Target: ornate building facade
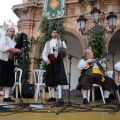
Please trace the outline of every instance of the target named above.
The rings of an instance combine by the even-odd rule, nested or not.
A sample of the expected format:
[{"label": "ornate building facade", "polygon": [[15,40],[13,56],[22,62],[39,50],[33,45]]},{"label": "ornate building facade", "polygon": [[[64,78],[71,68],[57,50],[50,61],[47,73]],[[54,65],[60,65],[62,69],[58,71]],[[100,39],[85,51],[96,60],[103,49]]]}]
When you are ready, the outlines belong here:
[{"label": "ornate building facade", "polygon": [[[112,10],[116,15],[117,13],[117,25],[115,30],[113,34],[106,34],[105,39],[107,42],[107,46],[108,52],[115,49],[119,48],[120,40],[120,0],[66,0],[66,17],[59,20],[63,20],[66,28],[67,33],[67,37],[68,47],[67,53],[69,53],[80,58],[82,57],[83,53],[83,52],[86,48],[88,42],[89,36],[82,36],[78,28],[77,21],[78,17],[79,19],[80,14],[84,14],[87,19],[88,19],[86,27],[86,31],[92,28],[94,24],[92,20],[92,17],[90,13],[94,6],[95,7],[96,7],[102,11],[101,13],[100,20],[100,25],[102,25],[107,29],[109,29],[108,26],[106,18],[106,17]],[[14,13],[19,17],[18,26],[18,30],[20,33],[22,32],[26,33],[29,37],[33,36],[36,37],[40,34],[38,30],[38,27],[40,23],[41,17],[42,19],[43,0],[22,0],[22,4],[16,5],[14,5],[12,9],[13,9]],[[73,58],[72,61],[72,73],[71,77],[72,85],[71,85],[74,90],[77,84],[79,75],[79,71],[77,69],[77,65],[79,60]],[[36,45],[34,48],[34,51],[32,56],[30,57],[34,58],[38,58],[42,56],[41,55],[40,45]],[[120,61],[120,50],[118,49],[115,56],[115,62],[116,62]],[[37,68],[37,64],[35,60],[33,58],[31,68],[32,71],[35,68]],[[70,65],[69,64],[69,60],[67,58],[66,62],[66,66]],[[111,60],[110,65],[111,67],[108,69],[112,69],[112,62]],[[32,82],[32,76],[30,81]],[[111,55],[110,58],[112,60]],[[67,66],[66,69],[67,71]]]}]

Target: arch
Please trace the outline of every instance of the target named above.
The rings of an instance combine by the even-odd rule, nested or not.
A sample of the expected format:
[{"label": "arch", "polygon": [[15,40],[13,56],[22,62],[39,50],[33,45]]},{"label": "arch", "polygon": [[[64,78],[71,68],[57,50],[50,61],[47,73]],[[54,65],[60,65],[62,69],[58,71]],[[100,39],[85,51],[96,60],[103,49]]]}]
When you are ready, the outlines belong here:
[{"label": "arch", "polygon": [[107,42],[107,48],[108,48],[110,41],[114,36],[120,29],[120,25],[115,29],[114,33],[109,36]]},{"label": "arch", "polygon": [[[115,63],[119,61],[120,61],[120,56],[119,52],[120,54],[120,49],[119,44],[120,46],[120,39],[119,41],[120,37],[120,26],[118,26],[113,35],[112,34],[109,40],[108,47],[107,46],[108,50],[108,54],[110,51],[116,50],[114,56],[115,61],[114,59]],[[112,56],[113,55],[109,55],[110,62],[112,63],[112,58],[113,60]],[[111,63],[109,67],[110,67],[111,70],[112,68],[112,64]]]},{"label": "arch", "polygon": [[69,28],[65,28],[67,32],[68,33],[75,37],[75,38],[79,40],[79,41],[82,46],[83,51],[85,51],[86,48],[85,43],[81,36],[80,37],[80,33],[79,35],[75,30]]}]

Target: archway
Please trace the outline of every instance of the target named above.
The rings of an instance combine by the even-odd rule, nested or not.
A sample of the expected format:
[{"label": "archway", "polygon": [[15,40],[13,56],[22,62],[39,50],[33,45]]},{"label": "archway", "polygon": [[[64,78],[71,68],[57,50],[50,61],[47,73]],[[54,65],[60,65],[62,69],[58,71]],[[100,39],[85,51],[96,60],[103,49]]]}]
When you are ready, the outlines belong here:
[{"label": "archway", "polygon": [[[115,53],[115,63],[119,61],[120,61],[120,29],[117,31],[116,32],[111,39],[108,46],[108,52],[112,51],[113,50],[117,49],[117,51]],[[109,69],[112,70],[112,55],[108,56],[110,57],[110,65]]]},{"label": "archway", "polygon": [[[80,60],[83,54],[83,49],[84,49],[81,43],[80,39],[77,38],[73,33],[67,32],[66,38],[67,40],[67,54],[73,55],[79,58],[80,58],[80,59],[77,59],[73,57],[71,60],[72,64],[71,65],[71,87],[72,89],[76,89],[76,87],[78,83],[78,78],[80,75],[80,73],[78,69],[77,70],[77,66],[79,61]],[[66,60],[64,61],[65,65],[65,67],[67,75],[68,77],[69,69],[69,62],[68,55],[66,55]],[[66,87],[65,85],[65,89],[68,89],[67,85]]]}]

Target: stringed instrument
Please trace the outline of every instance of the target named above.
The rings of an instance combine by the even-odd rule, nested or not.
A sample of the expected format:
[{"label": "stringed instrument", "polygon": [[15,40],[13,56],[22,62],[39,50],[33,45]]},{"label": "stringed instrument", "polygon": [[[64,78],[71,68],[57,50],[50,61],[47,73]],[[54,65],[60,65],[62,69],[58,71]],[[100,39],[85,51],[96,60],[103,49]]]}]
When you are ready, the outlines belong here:
[{"label": "stringed instrument", "polygon": [[65,58],[66,56],[66,48],[62,47],[58,48],[56,45],[54,48],[53,46],[53,51],[55,58]]},{"label": "stringed instrument", "polygon": [[[84,69],[88,69],[89,67],[94,66],[95,60],[92,60],[94,61],[88,64],[87,65]],[[104,59],[104,61],[108,61],[110,59]]]},{"label": "stringed instrument", "polygon": [[84,69],[88,69],[89,67],[94,66],[94,59],[93,62],[92,62],[88,64],[87,65]]}]

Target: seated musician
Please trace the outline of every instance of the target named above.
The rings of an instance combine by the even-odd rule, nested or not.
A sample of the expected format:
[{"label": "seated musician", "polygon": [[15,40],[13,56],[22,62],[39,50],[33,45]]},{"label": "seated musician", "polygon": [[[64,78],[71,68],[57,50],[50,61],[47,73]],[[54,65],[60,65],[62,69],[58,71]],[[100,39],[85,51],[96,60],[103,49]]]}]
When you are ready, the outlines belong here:
[{"label": "seated musician", "polygon": [[81,72],[81,76],[79,78],[79,82],[76,88],[77,90],[81,90],[83,97],[83,104],[88,104],[87,95],[87,91],[92,88],[92,84],[97,84],[101,85],[104,91],[104,95],[105,101],[106,103],[110,103],[110,99],[109,98],[110,92],[114,90],[115,88],[114,84],[114,80],[113,79],[108,77],[109,76],[105,76],[105,69],[104,71],[105,64],[103,60],[99,61],[98,59],[94,59],[94,55],[92,50],[91,49],[87,49],[86,51],[85,49],[85,59],[80,60],[78,65],[77,67],[80,71]]},{"label": "seated musician", "polygon": [[[58,87],[58,91],[59,97],[58,103],[62,103],[63,104],[64,102],[62,98],[62,85],[66,85],[68,84],[67,79],[65,72],[64,65],[62,59],[58,58],[55,57],[54,53],[54,49],[53,49],[55,46],[60,47],[62,42],[60,42],[62,41],[57,39],[58,35],[57,30],[55,29],[53,29],[51,33],[52,39],[50,41],[46,42],[42,55],[43,60],[47,63],[46,74],[45,78],[46,86],[51,88],[51,98],[48,99],[47,102],[51,102],[56,101],[55,94],[55,87]],[[64,41],[63,42],[63,47],[67,48],[66,47],[66,45]]]}]

